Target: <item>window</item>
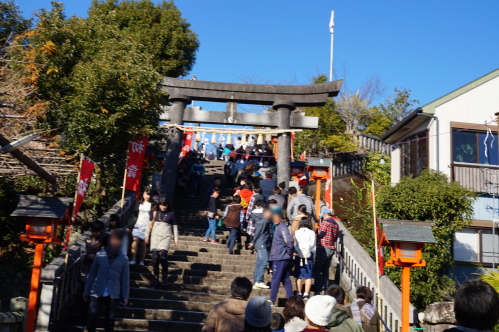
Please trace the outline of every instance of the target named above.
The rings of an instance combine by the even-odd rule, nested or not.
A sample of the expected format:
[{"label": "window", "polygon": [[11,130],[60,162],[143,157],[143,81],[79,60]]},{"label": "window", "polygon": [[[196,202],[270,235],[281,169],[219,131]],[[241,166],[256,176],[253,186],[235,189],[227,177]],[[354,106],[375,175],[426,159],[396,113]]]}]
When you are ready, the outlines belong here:
[{"label": "window", "polygon": [[469,229],[465,229],[455,233],[455,237],[453,249],[454,257],[454,261],[479,263],[488,267],[493,261],[497,266],[499,263],[499,229],[496,229],[495,236],[492,233],[491,228],[473,228]]},{"label": "window", "polygon": [[498,141],[497,134],[487,134],[486,132],[468,131],[463,131],[453,130],[453,161],[457,162],[481,164],[495,165],[499,165]]},{"label": "window", "polygon": [[428,139],[423,139],[419,140],[417,139],[429,136],[427,131],[426,131],[412,136],[405,139],[405,141],[411,141],[405,144],[402,144],[401,149],[401,160],[400,158],[401,166],[401,177],[408,176],[412,176],[417,177],[424,169],[428,168]]}]

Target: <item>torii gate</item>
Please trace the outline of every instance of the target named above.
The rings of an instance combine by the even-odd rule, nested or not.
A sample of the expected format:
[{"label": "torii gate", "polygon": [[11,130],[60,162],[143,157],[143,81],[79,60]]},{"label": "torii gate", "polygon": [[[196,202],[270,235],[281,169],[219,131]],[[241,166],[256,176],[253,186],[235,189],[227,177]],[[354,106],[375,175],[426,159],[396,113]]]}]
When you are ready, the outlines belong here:
[{"label": "torii gate", "polygon": [[[164,77],[162,84],[163,88],[169,92],[169,99],[173,104],[167,113],[163,114],[160,119],[174,124],[181,125],[185,122],[195,123],[232,124],[251,126],[276,127],[280,129],[318,129],[318,117],[306,117],[300,113],[290,113],[297,107],[325,106],[328,98],[337,96],[341,87],[343,80],[310,85],[269,85],[226,83]],[[181,148],[182,131],[172,127],[166,149],[165,162],[162,177],[162,191],[169,199],[173,200],[177,173],[178,161]],[[290,171],[291,139],[289,133],[278,134],[278,183],[284,182],[287,188],[289,184]],[[227,103],[227,112],[206,111],[186,107],[193,100],[202,101],[223,102]],[[276,112],[268,112],[264,114],[246,113],[237,113],[237,103],[263,105],[271,105]]]}]

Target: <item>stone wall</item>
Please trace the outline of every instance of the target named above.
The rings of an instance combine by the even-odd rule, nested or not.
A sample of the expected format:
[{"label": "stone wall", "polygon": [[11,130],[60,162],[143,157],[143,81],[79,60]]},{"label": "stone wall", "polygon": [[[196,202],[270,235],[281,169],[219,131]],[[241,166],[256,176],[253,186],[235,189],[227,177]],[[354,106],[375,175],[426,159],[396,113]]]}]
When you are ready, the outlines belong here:
[{"label": "stone wall", "polygon": [[22,273],[16,269],[8,266],[0,266],[0,298],[1,304],[0,311],[8,311],[10,303],[11,298],[18,297],[28,297],[29,293],[30,284],[30,280],[31,274],[26,272]]},{"label": "stone wall", "polygon": [[423,320],[427,324],[426,331],[429,332],[442,332],[447,329],[455,327],[456,322],[454,312],[454,302],[437,302],[433,303],[426,307]]}]

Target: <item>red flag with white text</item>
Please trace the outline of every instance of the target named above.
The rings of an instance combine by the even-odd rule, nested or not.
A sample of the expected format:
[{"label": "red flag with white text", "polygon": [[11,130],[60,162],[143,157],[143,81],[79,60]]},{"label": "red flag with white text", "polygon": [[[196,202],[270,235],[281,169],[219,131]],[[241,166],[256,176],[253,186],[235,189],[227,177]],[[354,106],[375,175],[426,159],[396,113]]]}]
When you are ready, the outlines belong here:
[{"label": "red flag with white text", "polygon": [[191,148],[193,133],[192,131],[187,131],[182,134],[182,142],[181,157],[184,157],[191,149]]},{"label": "red flag with white text", "polygon": [[[376,253],[378,256],[379,271],[380,275],[384,275],[385,273],[385,269],[384,271],[385,264],[383,248],[379,246],[379,242],[381,238],[382,234],[382,232],[379,225],[379,221],[377,217],[376,220],[376,224],[375,228],[376,234],[378,241],[378,248],[376,248]],[[374,207],[375,197],[371,191],[370,196],[373,205]]]},{"label": "red flag with white text", "polygon": [[75,222],[80,208],[84,198],[88,190],[89,185],[91,180],[92,174],[95,168],[95,164],[84,156],[81,162],[80,174],[78,180],[76,198],[74,205],[72,216],[73,223]]},{"label": "red flag with white text", "polygon": [[142,175],[142,168],[146,150],[147,148],[149,138],[145,137],[140,139],[129,142],[129,146],[126,172],[125,189],[136,191],[140,190],[139,186],[140,184],[140,179]]},{"label": "red flag with white text", "polygon": [[333,200],[332,183],[333,179],[332,178],[333,172],[332,165],[332,161],[329,166],[328,173],[326,182],[326,186],[324,194],[326,205],[328,209],[333,209]]}]

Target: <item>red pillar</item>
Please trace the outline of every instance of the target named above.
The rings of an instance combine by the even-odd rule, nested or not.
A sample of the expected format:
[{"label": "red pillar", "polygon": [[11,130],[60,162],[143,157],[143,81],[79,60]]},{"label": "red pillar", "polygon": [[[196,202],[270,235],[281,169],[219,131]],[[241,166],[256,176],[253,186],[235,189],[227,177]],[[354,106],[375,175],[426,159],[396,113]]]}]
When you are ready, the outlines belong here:
[{"label": "red pillar", "polygon": [[406,266],[402,266],[402,290],[401,319],[402,320],[401,325],[401,332],[409,332],[410,328],[410,322],[409,324],[410,318],[410,267]]},{"label": "red pillar", "polygon": [[321,214],[320,208],[321,196],[321,179],[317,179],[315,180],[316,186],[315,205],[316,214],[316,218],[319,220],[320,220]]},{"label": "red pillar", "polygon": [[31,332],[35,331],[36,323],[36,316],[38,305],[39,296],[40,280],[42,265],[43,256],[44,250],[44,243],[37,243],[35,248],[35,252],[33,264],[29,297],[28,306],[28,310],[26,324],[26,332]]}]

